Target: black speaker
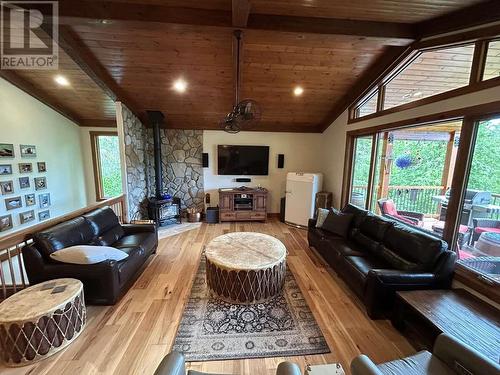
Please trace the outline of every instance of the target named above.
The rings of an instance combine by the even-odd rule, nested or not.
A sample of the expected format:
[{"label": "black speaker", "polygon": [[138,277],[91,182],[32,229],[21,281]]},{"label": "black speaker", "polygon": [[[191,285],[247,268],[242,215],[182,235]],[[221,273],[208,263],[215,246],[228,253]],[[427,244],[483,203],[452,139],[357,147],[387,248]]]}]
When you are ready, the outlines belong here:
[{"label": "black speaker", "polygon": [[202,167],[204,168],[208,168],[209,166],[209,162],[208,153],[202,153]]},{"label": "black speaker", "polygon": [[251,182],[251,179],[249,178],[236,178],[235,181],[238,182]]},{"label": "black speaker", "polygon": [[278,154],[278,168],[284,168],[284,154]]}]

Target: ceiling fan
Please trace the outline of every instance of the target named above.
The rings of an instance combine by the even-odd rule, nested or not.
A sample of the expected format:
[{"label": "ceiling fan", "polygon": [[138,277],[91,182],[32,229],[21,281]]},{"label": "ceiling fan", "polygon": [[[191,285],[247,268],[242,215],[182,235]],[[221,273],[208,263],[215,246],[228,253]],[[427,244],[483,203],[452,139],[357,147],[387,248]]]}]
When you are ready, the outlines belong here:
[{"label": "ceiling fan", "polygon": [[227,114],[220,123],[221,128],[228,133],[237,133],[247,126],[257,123],[261,117],[261,111],[257,102],[251,99],[245,99],[241,101],[239,100],[240,92],[241,70],[240,65],[241,43],[242,30],[235,30],[233,34],[235,38],[236,50],[234,56],[235,60],[235,78],[236,82],[235,87],[235,92],[234,105],[232,111]]}]

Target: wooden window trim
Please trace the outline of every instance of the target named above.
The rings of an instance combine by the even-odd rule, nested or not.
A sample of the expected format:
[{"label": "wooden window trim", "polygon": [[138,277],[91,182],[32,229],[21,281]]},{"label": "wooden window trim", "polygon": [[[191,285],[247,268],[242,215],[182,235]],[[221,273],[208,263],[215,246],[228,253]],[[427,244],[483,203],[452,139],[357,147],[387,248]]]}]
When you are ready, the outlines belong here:
[{"label": "wooden window trim", "polygon": [[[411,46],[412,50],[403,60],[403,61],[391,69],[389,73],[380,77],[369,86],[364,92],[362,98],[366,97],[366,93],[371,91],[378,87],[379,91],[383,91],[382,103],[378,103],[376,112],[362,117],[358,117],[359,113],[356,109],[362,105],[358,98],[349,108],[348,124],[355,123],[403,111],[424,105],[478,91],[493,87],[500,86],[500,77],[498,77],[483,81],[482,79],[487,55],[487,46],[489,42],[496,40],[500,31],[500,26],[495,26],[482,30],[478,30],[468,33],[458,35],[453,35],[448,37],[440,38],[424,42],[416,42]],[[383,110],[385,95],[385,86],[396,77],[420,55],[424,52],[468,45],[474,43],[475,46],[470,75],[469,84],[465,86],[401,105]]]},{"label": "wooden window trim", "polygon": [[108,131],[89,131],[92,157],[94,183],[96,195],[96,201],[98,202],[106,200],[103,194],[102,180],[101,171],[101,163],[98,144],[98,136],[118,136],[118,132]]}]

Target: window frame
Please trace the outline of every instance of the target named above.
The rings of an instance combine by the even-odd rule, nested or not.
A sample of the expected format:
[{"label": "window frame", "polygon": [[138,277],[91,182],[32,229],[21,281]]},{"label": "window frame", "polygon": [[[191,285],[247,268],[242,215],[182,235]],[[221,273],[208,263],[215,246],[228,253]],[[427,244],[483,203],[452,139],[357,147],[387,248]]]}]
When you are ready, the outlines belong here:
[{"label": "window frame", "polygon": [[[342,207],[349,203],[352,184],[355,139],[359,137],[375,136],[379,133],[423,125],[430,125],[446,121],[463,120],[462,127],[453,176],[451,188],[455,193],[450,196],[442,239],[449,244],[454,244],[459,235],[458,231],[461,212],[461,206],[466,189],[474,150],[474,143],[480,121],[500,116],[500,101],[495,102],[478,105],[406,120],[392,122],[370,127],[347,131],[346,136],[346,143],[341,200]],[[456,266],[457,281],[485,295],[500,304],[500,291],[497,284],[492,284],[480,274],[469,269],[458,262]],[[373,191],[373,172],[369,179],[368,191]],[[372,155],[370,171],[374,170],[376,164],[372,148]],[[375,148],[378,141],[375,137],[373,144]],[[365,206],[370,207],[368,197]],[[456,251],[455,247],[449,246],[452,250]]]},{"label": "window frame", "polygon": [[99,202],[103,201],[107,199],[103,193],[102,179],[101,170],[101,163],[98,140],[100,136],[114,136],[118,137],[118,131],[89,131],[90,138],[92,159],[94,183],[96,196],[96,201]]},{"label": "window frame", "polygon": [[[414,43],[411,47],[410,51],[386,73],[372,83],[349,108],[348,113],[348,124],[359,122],[393,113],[402,111],[454,97],[500,85],[500,76],[486,80],[482,80],[487,57],[488,45],[490,42],[500,40],[498,35],[493,37],[489,35],[485,38],[480,38],[465,40],[460,40],[446,43],[440,39],[434,42],[428,42]],[[422,53],[430,51],[437,51],[467,45],[474,45],[474,50],[469,80],[469,84],[461,87],[443,92],[438,94],[386,109],[384,109],[385,93],[386,86],[421,55]],[[363,105],[367,100],[372,98],[372,93],[378,90],[377,109],[375,113],[359,117],[359,107]]]}]

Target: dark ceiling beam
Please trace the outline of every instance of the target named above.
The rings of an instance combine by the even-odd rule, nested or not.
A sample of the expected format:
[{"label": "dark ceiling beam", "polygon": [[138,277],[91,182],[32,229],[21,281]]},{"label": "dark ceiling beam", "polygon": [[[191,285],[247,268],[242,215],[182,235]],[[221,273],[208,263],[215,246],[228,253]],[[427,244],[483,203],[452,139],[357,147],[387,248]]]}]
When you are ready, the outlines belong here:
[{"label": "dark ceiling beam", "polygon": [[112,120],[94,119],[82,119],[80,126],[85,127],[117,127],[116,120]]},{"label": "dark ceiling beam", "polygon": [[38,87],[23,78],[13,70],[0,70],[0,77],[6,80],[12,84],[57,112],[76,124],[80,126],[82,119],[71,110],[65,106],[55,98],[49,95]]},{"label": "dark ceiling beam", "polygon": [[[101,24],[114,21],[149,22],[209,26],[233,28],[233,12],[222,10],[213,10],[163,6],[147,4],[108,2],[95,2],[69,0],[59,3],[59,23],[70,25],[80,24],[87,22],[93,24]],[[405,43],[416,39],[416,31],[412,25],[400,23],[337,19],[257,14],[249,14],[248,19],[247,29],[305,33],[313,33],[337,35],[351,35],[369,37],[397,39],[402,39]],[[236,0],[238,4],[244,0]],[[243,11],[239,12],[244,15]]]},{"label": "dark ceiling beam", "polygon": [[141,114],[140,106],[135,101],[131,99],[98,60],[90,50],[68,26],[60,25],[59,30],[59,45],[74,62],[81,68],[83,72],[87,74],[112,100],[121,102],[131,110],[138,118]]},{"label": "dark ceiling beam", "polygon": [[428,20],[422,22],[416,25],[416,29],[420,38],[423,38],[435,35],[456,31],[500,21],[500,2],[497,0],[490,0],[485,2],[480,3],[448,13],[444,15]]},{"label": "dark ceiling beam", "polygon": [[237,27],[243,28],[247,26],[248,19],[250,12],[251,5],[249,0],[232,0],[232,26]]},{"label": "dark ceiling beam", "polygon": [[318,129],[321,133],[326,130],[344,111],[348,109],[351,104],[362,97],[369,86],[370,85],[399,65],[412,53],[413,49],[410,45],[406,47],[388,47],[388,50],[367,69],[356,81],[349,89],[345,95],[338,101],[322,123],[318,125]]}]

